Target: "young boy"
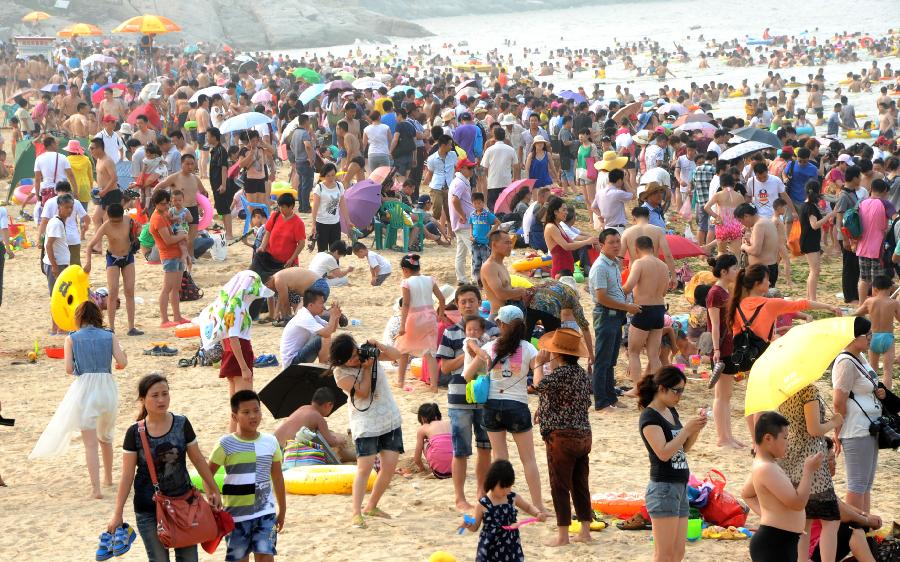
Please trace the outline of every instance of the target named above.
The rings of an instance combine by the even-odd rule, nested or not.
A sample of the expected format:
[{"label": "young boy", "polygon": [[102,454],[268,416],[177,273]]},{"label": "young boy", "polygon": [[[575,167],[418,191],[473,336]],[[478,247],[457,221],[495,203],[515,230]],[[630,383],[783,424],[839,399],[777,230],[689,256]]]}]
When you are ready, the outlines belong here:
[{"label": "young boy", "polygon": [[261,243],[265,233],[264,228],[267,218],[263,209],[259,208],[253,208],[251,215],[251,227],[247,234],[242,239],[244,244],[252,248],[254,256],[257,249]]},{"label": "young boy", "polygon": [[872,323],[872,336],[869,353],[869,362],[877,371],[879,359],[883,356],[884,360],[882,380],[887,389],[891,390],[894,358],[894,341],[893,324],[895,320],[900,321],[900,302],[891,298],[892,282],[887,276],[876,276],[873,280],[872,288],[873,292],[872,296],[866,299],[854,313],[855,316],[868,315]]},{"label": "young boy", "polygon": [[806,524],[805,508],[810,494],[813,474],[822,465],[824,458],[821,452],[806,458],[800,482],[796,489],[776,460],[783,457],[787,451],[788,420],[776,412],[765,412],[759,416],[755,426],[756,457],[753,462],[751,475],[741,492],[748,502],[758,502],[761,514],[761,525],[750,541],[750,554],[752,562],[797,562],[800,535],[805,532]]},{"label": "young boy", "polygon": [[443,232],[439,223],[433,217],[431,211],[433,207],[433,203],[429,195],[424,194],[420,195],[416,207],[417,211],[422,213],[423,217],[423,223],[425,226],[425,238],[434,241],[439,245],[449,246],[450,242]]},{"label": "young boy", "polygon": [[500,222],[495,215],[485,208],[485,197],[483,193],[477,192],[472,194],[472,202],[474,209],[467,222],[472,226],[473,245],[472,249],[473,275],[478,282],[481,287],[480,270],[482,265],[490,255],[490,248],[488,242],[489,235],[500,226]]},{"label": "young boy", "polygon": [[[190,212],[184,205],[184,198],[183,193],[179,190],[174,190],[172,194],[173,205],[169,211],[172,226],[173,234],[177,235],[181,233],[189,234],[189,224],[191,216]],[[186,269],[189,271],[192,260],[188,250],[188,241],[184,240],[179,243],[179,248],[181,252],[181,257]]]},{"label": "young boy", "polygon": [[784,272],[787,288],[792,288],[791,271],[791,261],[790,263],[791,254],[787,244],[787,232],[784,220],[787,209],[787,204],[783,199],[777,198],[772,203],[774,211],[772,219],[778,232],[779,238],[779,258],[784,264]]},{"label": "young boy", "polygon": [[358,258],[362,260],[366,260],[370,270],[371,276],[371,286],[379,286],[391,275],[392,269],[391,264],[384,258],[380,255],[370,250],[362,243],[357,241],[353,244],[352,249],[353,254]]},{"label": "young boy", "polygon": [[[225,561],[230,562],[247,562],[252,551],[255,562],[272,562],[275,558],[277,534],[283,528],[286,506],[285,487],[281,468],[282,452],[275,436],[257,431],[262,417],[260,398],[251,390],[242,390],[235,393],[230,399],[232,423],[238,428],[233,433],[220,438],[210,457],[209,466],[214,474],[221,465],[225,468],[222,497],[225,510],[234,518],[235,528],[226,538],[227,550]],[[277,498],[278,508],[276,515],[275,500]]]}]

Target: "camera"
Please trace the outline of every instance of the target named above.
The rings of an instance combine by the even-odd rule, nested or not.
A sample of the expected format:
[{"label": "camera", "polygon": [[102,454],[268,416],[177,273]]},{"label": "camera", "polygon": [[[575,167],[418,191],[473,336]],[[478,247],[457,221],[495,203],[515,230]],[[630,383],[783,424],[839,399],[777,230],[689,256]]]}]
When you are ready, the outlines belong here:
[{"label": "camera", "polygon": [[377,346],[372,344],[367,343],[362,345],[358,349],[358,354],[360,361],[364,361],[371,358],[377,360],[380,354],[380,351]]},{"label": "camera", "polygon": [[890,418],[882,416],[870,423],[869,430],[870,434],[878,437],[879,448],[884,449],[895,449],[900,447],[900,433],[892,426]]}]

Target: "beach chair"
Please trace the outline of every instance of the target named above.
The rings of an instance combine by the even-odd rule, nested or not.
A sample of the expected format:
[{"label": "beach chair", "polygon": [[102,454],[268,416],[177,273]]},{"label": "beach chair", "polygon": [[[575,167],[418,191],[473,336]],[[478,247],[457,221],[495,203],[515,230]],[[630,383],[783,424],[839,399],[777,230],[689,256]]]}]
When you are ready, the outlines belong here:
[{"label": "beach chair", "polygon": [[399,201],[386,201],[381,206],[381,214],[386,217],[389,217],[386,223],[375,220],[375,241],[376,249],[380,249],[387,248],[393,250],[397,244],[397,238],[398,232],[403,232],[403,237],[402,252],[408,252],[409,248],[411,225],[407,225],[404,219],[404,211],[407,213],[412,213],[412,208]]},{"label": "beach chair", "polygon": [[253,208],[258,208],[262,209],[268,219],[270,212],[268,205],[259,203],[252,203],[247,200],[244,195],[240,195],[239,197],[245,216],[245,223],[242,235],[246,235],[250,228],[252,213]]}]

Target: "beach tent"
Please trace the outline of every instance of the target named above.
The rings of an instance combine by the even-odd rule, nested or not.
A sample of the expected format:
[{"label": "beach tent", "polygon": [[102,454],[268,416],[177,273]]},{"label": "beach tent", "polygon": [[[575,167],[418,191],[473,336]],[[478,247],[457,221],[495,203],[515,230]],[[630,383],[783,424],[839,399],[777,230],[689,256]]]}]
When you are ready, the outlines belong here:
[{"label": "beach tent", "polygon": [[[19,142],[16,147],[16,157],[13,174],[11,180],[8,192],[5,201],[9,202],[15,189],[22,179],[34,178],[34,166],[35,160],[39,153],[43,153],[43,146],[35,146],[40,143],[40,139],[27,139]],[[57,144],[60,148],[60,154],[65,157],[66,153],[62,148],[68,144],[69,138],[57,137]],[[88,153],[90,139],[86,138],[77,139],[85,151],[85,153]]]}]

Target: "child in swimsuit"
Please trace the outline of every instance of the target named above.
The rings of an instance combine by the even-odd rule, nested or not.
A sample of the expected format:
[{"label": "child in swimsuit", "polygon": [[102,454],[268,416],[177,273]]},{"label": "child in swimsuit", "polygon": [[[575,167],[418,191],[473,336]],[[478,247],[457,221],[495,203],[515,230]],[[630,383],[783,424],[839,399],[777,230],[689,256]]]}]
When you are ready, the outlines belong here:
[{"label": "child in swimsuit", "polygon": [[417,440],[414,458],[415,463],[421,471],[425,471],[426,467],[422,460],[423,451],[425,459],[433,475],[439,479],[446,479],[451,477],[451,472],[453,453],[451,434],[451,428],[449,420],[443,420],[438,405],[434,403],[426,403],[419,406],[417,415],[420,426],[417,432]]},{"label": "child in swimsuit", "polygon": [[883,355],[883,383],[890,390],[892,386],[892,377],[894,358],[894,341],[893,324],[895,320],[900,320],[900,302],[891,298],[892,284],[891,280],[885,276],[877,276],[873,279],[872,288],[872,296],[866,299],[862,304],[853,314],[858,316],[863,315],[868,315],[872,323],[872,338],[870,343],[869,362],[877,371],[880,359]]},{"label": "child in swimsuit", "polygon": [[[189,223],[192,217],[189,209],[184,206],[184,202],[183,193],[179,190],[174,190],[172,200],[173,204],[169,211],[170,218],[172,222],[172,226],[173,234],[183,233],[187,234],[189,230]],[[188,270],[191,262],[186,240],[179,243],[179,247],[181,254],[181,258]]]}]

